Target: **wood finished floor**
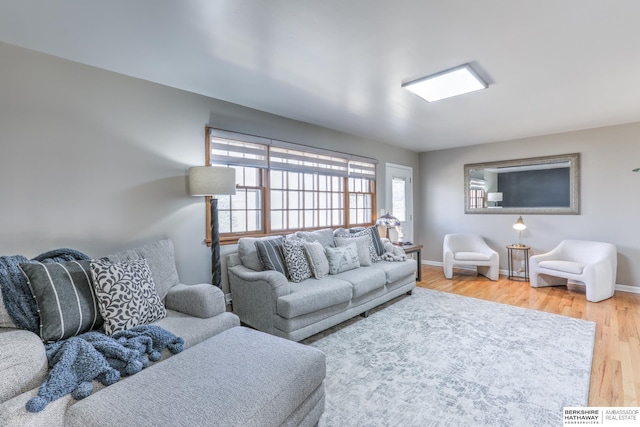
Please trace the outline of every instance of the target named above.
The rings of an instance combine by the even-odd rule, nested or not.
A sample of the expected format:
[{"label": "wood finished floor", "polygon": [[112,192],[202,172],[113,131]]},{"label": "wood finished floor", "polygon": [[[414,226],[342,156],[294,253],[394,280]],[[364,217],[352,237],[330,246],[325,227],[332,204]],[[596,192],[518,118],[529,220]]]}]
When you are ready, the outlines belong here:
[{"label": "wood finished floor", "polygon": [[552,313],[593,321],[597,323],[589,396],[589,406],[640,406],[640,294],[636,294],[617,291],[613,298],[597,303],[587,302],[585,296],[583,287],[572,285],[566,287],[532,288],[528,282],[512,281],[501,275],[496,283],[469,271],[454,269],[453,280],[444,279],[442,268],[422,265],[422,281],[416,284],[420,287]]}]

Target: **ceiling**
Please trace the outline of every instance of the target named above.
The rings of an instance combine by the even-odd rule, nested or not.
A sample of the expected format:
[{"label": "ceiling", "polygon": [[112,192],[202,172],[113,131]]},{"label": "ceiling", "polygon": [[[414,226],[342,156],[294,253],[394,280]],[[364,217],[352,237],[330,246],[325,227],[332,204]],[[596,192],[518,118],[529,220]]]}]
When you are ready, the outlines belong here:
[{"label": "ceiling", "polygon": [[[0,41],[90,65],[421,152],[589,128],[640,121],[640,1],[558,0],[518,1],[490,0],[132,0],[0,0]],[[400,87],[403,82],[469,62],[490,83],[489,89],[429,104]]]}]

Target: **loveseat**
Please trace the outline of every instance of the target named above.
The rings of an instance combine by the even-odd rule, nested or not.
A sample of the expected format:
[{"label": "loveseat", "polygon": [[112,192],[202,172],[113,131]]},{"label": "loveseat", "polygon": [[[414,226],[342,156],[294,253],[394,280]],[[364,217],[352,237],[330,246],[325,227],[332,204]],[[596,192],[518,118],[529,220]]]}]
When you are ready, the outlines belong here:
[{"label": "loveseat", "polygon": [[[324,409],[325,356],[318,350],[239,326],[238,316],[227,311],[223,293],[220,289],[209,284],[187,285],[180,283],[175,267],[174,250],[171,242],[166,240],[106,257],[113,262],[144,259],[149,268],[159,297],[166,310],[166,316],[152,323],[184,339],[184,350],[174,355],[164,349],[160,361],[109,386],[93,381],[93,394],[78,401],[68,395],[50,402],[39,412],[26,411],[27,402],[38,394],[39,388],[50,372],[42,338],[35,333],[7,325],[11,320],[0,298],[0,344],[0,426],[69,426],[218,425],[237,426],[316,425]],[[44,306],[39,302],[39,312],[43,313]]]},{"label": "loveseat", "polygon": [[[375,227],[350,229],[327,229],[310,232],[298,232],[292,235],[262,238],[241,238],[238,243],[238,252],[227,256],[227,266],[233,309],[243,323],[264,332],[296,341],[302,340],[359,314],[367,314],[369,310],[405,293],[410,293],[416,285],[416,275],[417,262],[402,255],[402,249],[380,238]],[[310,256],[314,254],[306,249],[311,245],[315,246],[322,263],[322,250],[326,256],[334,253],[337,248],[351,246],[350,240],[354,241],[358,254],[356,267],[339,272],[339,268],[324,275],[315,273],[317,268]],[[289,242],[302,241],[305,249],[303,255],[297,254],[293,261],[286,259],[286,248]],[[312,272],[311,276],[298,274],[301,265],[305,260],[299,258],[304,256]],[[279,272],[279,264],[295,267],[284,270]]]}]

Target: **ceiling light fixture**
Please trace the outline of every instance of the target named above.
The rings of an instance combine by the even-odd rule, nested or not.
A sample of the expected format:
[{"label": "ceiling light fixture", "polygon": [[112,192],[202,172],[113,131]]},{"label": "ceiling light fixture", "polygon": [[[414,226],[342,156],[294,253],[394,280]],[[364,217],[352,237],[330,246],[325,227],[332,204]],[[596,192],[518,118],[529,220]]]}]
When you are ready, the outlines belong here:
[{"label": "ceiling light fixture", "polygon": [[465,64],[425,77],[402,84],[402,87],[410,91],[429,102],[433,102],[439,100],[487,88],[488,84],[471,68],[470,64]]}]

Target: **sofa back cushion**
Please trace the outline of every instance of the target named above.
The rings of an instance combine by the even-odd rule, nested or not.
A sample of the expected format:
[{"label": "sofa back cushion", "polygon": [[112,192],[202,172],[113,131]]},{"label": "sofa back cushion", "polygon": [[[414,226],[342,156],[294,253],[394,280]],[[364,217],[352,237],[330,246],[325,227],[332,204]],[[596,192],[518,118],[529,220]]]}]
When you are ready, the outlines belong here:
[{"label": "sofa back cushion", "polygon": [[263,266],[259,257],[255,243],[255,242],[260,239],[248,237],[243,237],[238,240],[238,252],[242,265],[245,267],[255,271],[263,271]]},{"label": "sofa back cushion", "polygon": [[320,243],[324,248],[329,247],[334,247],[334,233],[332,229],[323,229],[309,232],[305,231],[300,231],[295,233],[296,237],[297,237],[307,242],[312,242],[316,241]]},{"label": "sofa back cushion", "polygon": [[40,326],[39,335],[44,342],[51,342],[63,339],[83,333],[101,326],[103,322],[98,306],[98,302],[90,272],[90,260],[56,263],[21,263],[20,267],[26,276],[37,304],[40,317]]},{"label": "sofa back cushion", "polygon": [[106,257],[112,262],[119,262],[131,260],[144,259],[146,260],[152,275],[156,290],[161,300],[163,300],[170,289],[179,283],[179,279],[175,263],[175,259],[174,248],[171,240],[162,240],[157,242],[148,244],[141,247],[116,253]]}]

